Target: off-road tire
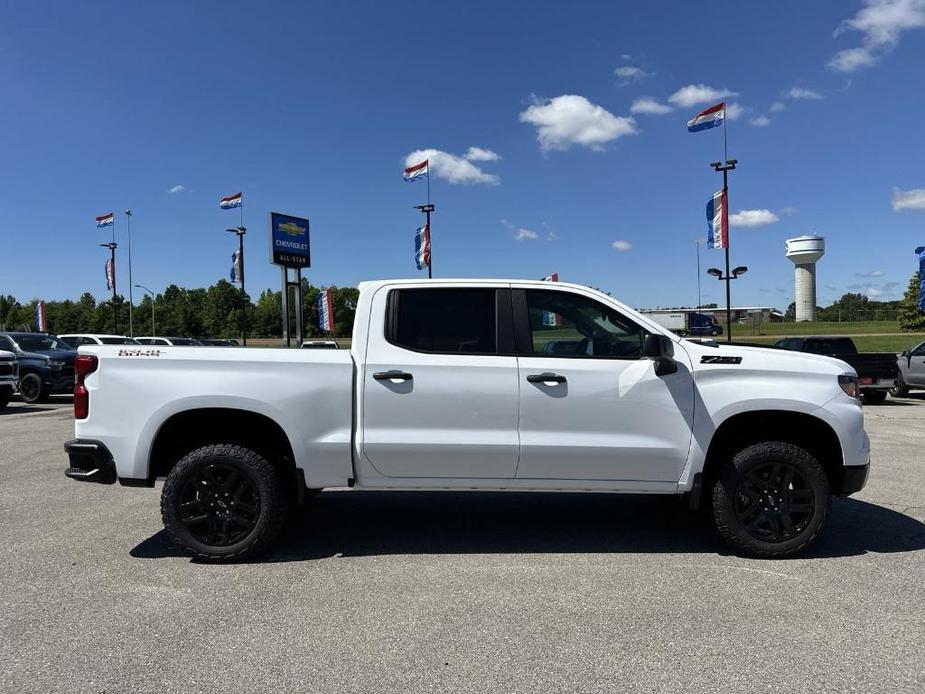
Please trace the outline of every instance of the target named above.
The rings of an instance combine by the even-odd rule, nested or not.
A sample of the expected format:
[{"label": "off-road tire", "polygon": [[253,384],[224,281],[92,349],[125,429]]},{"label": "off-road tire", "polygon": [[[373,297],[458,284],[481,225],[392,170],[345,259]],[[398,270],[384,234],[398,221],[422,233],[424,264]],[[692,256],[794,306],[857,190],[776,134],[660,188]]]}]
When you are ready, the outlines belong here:
[{"label": "off-road tire", "polygon": [[14,392],[12,386],[0,386],[0,409],[5,408],[8,404],[12,398]]},{"label": "off-road tire", "polygon": [[[714,523],[720,536],[739,554],[761,558],[784,558],[799,554],[815,542],[825,526],[831,508],[831,496],[828,478],[821,464],[807,451],[791,443],[771,441],[754,444],[741,450],[722,466],[714,485],[712,502]],[[776,465],[785,471],[794,470],[787,488],[795,490],[799,481],[801,496],[811,500],[811,509],[806,512],[799,523],[792,527],[791,536],[782,531],[782,539],[769,541],[758,536],[745,525],[740,503],[753,504],[763,497],[754,494],[755,488],[749,475],[753,475]],[[763,514],[771,524],[776,513],[773,507],[770,514]],[[783,482],[785,478],[783,471],[776,481]],[[787,504],[791,503],[786,494],[781,494]],[[793,503],[794,508],[810,505]],[[792,507],[781,503],[780,509]]]},{"label": "off-road tire", "polygon": [[[226,444],[214,444],[201,447],[184,456],[168,474],[161,495],[161,512],[164,526],[173,542],[193,554],[197,559],[214,562],[232,562],[254,555],[266,549],[277,536],[289,511],[291,495],[282,487],[280,474],[268,460],[253,451],[238,445]],[[247,491],[249,506],[256,509],[248,526],[238,532],[243,534],[231,543],[206,542],[201,538],[202,533],[192,528],[202,526],[188,523],[192,514],[198,512],[223,525],[226,540],[231,526],[227,519],[214,515],[222,513],[209,499],[222,493],[227,498],[234,498],[234,492],[220,483],[223,475],[227,483],[234,472]],[[211,485],[201,479],[207,476],[218,481]],[[206,520],[207,528],[212,529],[212,520]]]},{"label": "off-road tire", "polygon": [[891,396],[895,398],[906,397],[909,395],[910,390],[908,386],[905,382],[901,374],[899,374],[895,380],[894,385],[889,392]]},{"label": "off-road tire", "polygon": [[877,390],[873,391],[867,391],[862,394],[863,402],[866,405],[878,405],[883,404],[886,400],[887,394],[887,390]]},{"label": "off-road tire", "polygon": [[20,396],[25,403],[30,404],[43,403],[48,400],[47,390],[40,375],[31,371],[20,378],[19,387]]}]

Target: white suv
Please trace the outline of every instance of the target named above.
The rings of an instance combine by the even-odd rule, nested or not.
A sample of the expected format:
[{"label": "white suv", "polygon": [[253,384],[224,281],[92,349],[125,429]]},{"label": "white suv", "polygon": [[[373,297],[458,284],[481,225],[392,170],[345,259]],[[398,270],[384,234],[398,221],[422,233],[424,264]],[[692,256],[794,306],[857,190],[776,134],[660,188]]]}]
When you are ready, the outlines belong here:
[{"label": "white suv", "polygon": [[58,338],[75,349],[83,345],[136,345],[140,343],[132,338],[119,335],[89,334],[67,334],[63,335],[59,335]]}]

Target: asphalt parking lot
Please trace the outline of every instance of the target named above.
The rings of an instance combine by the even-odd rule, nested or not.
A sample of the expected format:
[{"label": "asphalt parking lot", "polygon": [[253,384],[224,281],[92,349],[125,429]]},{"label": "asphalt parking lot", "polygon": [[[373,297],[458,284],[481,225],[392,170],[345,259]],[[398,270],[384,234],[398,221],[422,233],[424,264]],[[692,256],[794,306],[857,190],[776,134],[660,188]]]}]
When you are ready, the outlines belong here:
[{"label": "asphalt parking lot", "polygon": [[29,407],[16,402],[0,412],[0,523],[7,539],[0,547],[0,688],[4,692],[522,692],[923,692],[925,681],[925,397],[920,396],[865,409],[873,446],[873,470],[867,489],[851,499],[836,501],[828,530],[809,556],[789,561],[746,560],[729,555],[703,522],[670,498],[576,495],[324,492],[300,514],[273,554],[243,565],[216,566],[194,563],[168,546],[160,527],[158,490],[84,485],[65,479],[62,443],[73,434],[68,403]]}]

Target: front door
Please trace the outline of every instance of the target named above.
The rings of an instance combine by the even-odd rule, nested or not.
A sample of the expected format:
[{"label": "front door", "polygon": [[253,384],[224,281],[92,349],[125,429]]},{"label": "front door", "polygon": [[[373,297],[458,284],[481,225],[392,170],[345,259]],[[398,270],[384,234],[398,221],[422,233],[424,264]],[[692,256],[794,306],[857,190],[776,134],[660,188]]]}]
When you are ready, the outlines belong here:
[{"label": "front door", "polygon": [[908,377],[906,380],[909,385],[915,385],[920,387],[925,386],[925,343],[922,343],[912,350],[908,362],[908,370],[907,368]]},{"label": "front door", "polygon": [[686,463],[692,436],[694,385],[686,353],[677,349],[677,373],[656,377],[652,360],[643,356],[644,329],[617,310],[573,289],[516,289],[512,291],[515,315],[520,378],[520,423],[521,455],[516,478],[585,480],[678,481]]},{"label": "front door", "polygon": [[398,478],[513,478],[518,456],[518,369],[512,350],[512,322],[509,290],[486,287],[423,288],[419,286],[381,290],[373,299],[372,316],[386,316],[384,328],[371,324],[365,367],[363,371],[362,448],[365,458],[381,475]]}]

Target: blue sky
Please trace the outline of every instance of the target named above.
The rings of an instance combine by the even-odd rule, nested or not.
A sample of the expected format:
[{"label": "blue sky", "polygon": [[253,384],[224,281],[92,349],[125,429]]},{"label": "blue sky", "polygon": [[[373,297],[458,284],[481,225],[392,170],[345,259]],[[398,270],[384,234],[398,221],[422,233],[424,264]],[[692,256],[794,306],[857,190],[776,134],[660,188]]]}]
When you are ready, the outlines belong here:
[{"label": "blue sky", "polygon": [[[133,208],[134,280],[160,292],[166,285],[205,286],[228,274],[235,239],[222,230],[237,223],[237,213],[218,209],[221,195],[244,192],[248,290],[279,287],[279,270],[268,263],[267,213],[270,209],[311,217],[314,284],[350,285],[371,278],[420,276],[412,261],[413,234],[426,185],[403,183],[400,170],[414,151],[432,149],[433,246],[435,276],[538,277],[557,272],[563,280],[598,286],[636,307],[696,302],[695,239],[705,235],[704,205],[721,181],[707,164],[722,157],[722,130],[688,134],[684,123],[722,95],[742,113],[728,124],[729,155],[741,161],[729,184],[733,216],[732,262],[751,269],[734,287],[734,303],[785,306],[792,298],[792,267],[784,256],[784,239],[809,232],[826,236],[829,251],[819,265],[819,299],[824,305],[848,290],[891,299],[900,296],[915,268],[914,247],[925,243],[925,140],[922,136],[925,0],[826,1],[822,2],[495,3],[378,2],[6,3],[0,13],[0,189],[1,291],[25,299],[77,297],[83,290],[105,299],[103,240],[92,221],[97,214]],[[719,283],[704,275],[704,301],[723,301]],[[722,263],[722,251],[702,251],[703,268]],[[126,266],[120,256],[120,292],[127,290]],[[116,231],[124,251],[124,216]]]}]

